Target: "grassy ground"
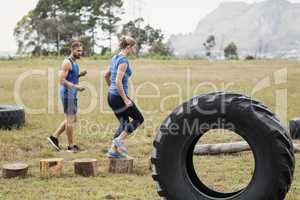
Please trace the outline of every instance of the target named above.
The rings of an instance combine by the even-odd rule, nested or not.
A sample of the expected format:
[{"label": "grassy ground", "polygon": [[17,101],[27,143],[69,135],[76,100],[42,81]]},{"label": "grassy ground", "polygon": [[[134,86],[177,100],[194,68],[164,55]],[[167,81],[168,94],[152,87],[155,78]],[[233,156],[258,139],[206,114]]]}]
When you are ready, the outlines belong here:
[{"label": "grassy ground", "polygon": [[[130,175],[112,175],[107,173],[107,162],[104,153],[109,145],[114,129],[117,125],[117,121],[110,111],[106,101],[106,94],[107,90],[100,78],[100,71],[106,68],[108,62],[88,59],[84,59],[79,62],[82,69],[88,69],[89,75],[81,80],[94,87],[96,92],[87,92],[79,95],[79,104],[82,111],[79,117],[79,122],[75,128],[78,144],[86,150],[78,154],[70,154],[64,151],[59,153],[52,151],[45,138],[53,132],[63,118],[58,97],[57,71],[62,60],[32,59],[15,61],[0,61],[0,104],[16,104],[16,98],[14,94],[15,84],[22,74],[31,70],[46,74],[27,77],[21,85],[20,94],[24,105],[33,109],[48,108],[41,114],[27,114],[26,125],[23,129],[12,131],[0,131],[0,164],[18,161],[30,163],[30,177],[23,179],[4,180],[0,177],[0,199],[7,200],[73,199],[134,200],[159,200],[148,166],[148,161],[151,154],[152,142],[155,136],[156,130],[160,123],[175,106],[197,94],[218,90],[234,91],[253,96],[262,101],[272,109],[276,110],[275,92],[288,87],[288,118],[300,115],[298,104],[300,96],[300,89],[298,85],[300,74],[300,62],[292,61],[256,61],[246,62],[242,61],[224,62],[192,61],[182,60],[158,61],[136,60],[131,63],[134,71],[131,88],[131,95],[142,110],[146,120],[144,125],[129,139],[127,144],[132,156],[136,158],[135,163],[134,173]],[[251,177],[253,169],[253,159],[251,153],[244,153],[235,155],[214,157],[210,156],[195,158],[195,164],[199,174],[208,185],[220,191],[230,191],[239,189],[246,185]],[[67,161],[62,177],[45,180],[39,178],[39,159],[50,157],[63,157]],[[84,178],[73,175],[72,159],[90,157],[99,159],[99,173],[97,177],[91,178]],[[297,163],[294,183],[286,200],[300,200],[300,180],[299,163]],[[202,142],[226,142],[238,139],[231,134],[217,135],[212,133],[206,136]],[[274,84],[274,72],[284,68],[288,69],[288,82],[278,85]],[[272,85],[251,95],[254,87],[262,80],[269,77]],[[96,101],[90,112],[84,114],[92,99]],[[54,91],[54,98],[48,99],[48,91]],[[55,88],[51,90],[52,80],[52,74],[54,78]],[[61,142],[66,148],[66,140],[64,135]],[[206,83],[200,87],[198,83]],[[213,82],[215,89],[210,86]],[[299,161],[300,155],[296,155]]]}]

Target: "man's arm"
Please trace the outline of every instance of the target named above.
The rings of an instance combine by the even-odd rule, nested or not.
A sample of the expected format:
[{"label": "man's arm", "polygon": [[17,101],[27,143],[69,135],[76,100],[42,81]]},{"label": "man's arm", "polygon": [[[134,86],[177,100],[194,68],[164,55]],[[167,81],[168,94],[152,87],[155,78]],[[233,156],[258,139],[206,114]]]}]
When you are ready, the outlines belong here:
[{"label": "man's arm", "polygon": [[87,72],[86,70],[82,71],[78,76],[78,78],[86,76]]},{"label": "man's arm", "polygon": [[63,85],[68,88],[75,88],[75,85],[72,83],[66,80],[67,77],[70,70],[71,70],[72,66],[70,62],[66,60],[65,59],[62,65],[62,68],[59,74],[59,80],[61,85]]},{"label": "man's arm", "polygon": [[71,70],[72,66],[70,62],[71,61],[65,60],[62,65],[62,69],[59,74],[59,78],[60,84],[61,84],[68,88],[74,88],[80,91],[82,91],[85,89],[81,87],[82,86],[76,85],[72,83],[67,80],[66,79],[70,70]]}]

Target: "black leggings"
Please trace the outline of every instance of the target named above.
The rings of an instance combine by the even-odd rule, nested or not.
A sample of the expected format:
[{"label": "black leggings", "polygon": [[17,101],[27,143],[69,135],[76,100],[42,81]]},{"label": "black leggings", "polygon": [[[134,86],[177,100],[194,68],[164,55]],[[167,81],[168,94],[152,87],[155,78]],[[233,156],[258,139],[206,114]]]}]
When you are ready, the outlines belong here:
[{"label": "black leggings", "polygon": [[[119,137],[120,134],[124,131],[129,135],[135,131],[144,121],[144,118],[134,102],[128,97],[132,102],[134,104],[130,107],[126,107],[124,102],[121,96],[115,95],[109,93],[108,96],[108,103],[118,120],[119,120],[120,124],[119,128],[116,131],[114,137],[115,138]],[[129,117],[132,118],[132,121],[129,120]]]}]

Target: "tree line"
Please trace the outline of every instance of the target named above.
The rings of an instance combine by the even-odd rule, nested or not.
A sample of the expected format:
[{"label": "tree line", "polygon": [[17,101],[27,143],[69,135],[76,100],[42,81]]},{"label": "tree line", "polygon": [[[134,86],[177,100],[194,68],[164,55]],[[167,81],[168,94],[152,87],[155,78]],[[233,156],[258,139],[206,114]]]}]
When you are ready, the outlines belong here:
[{"label": "tree line", "polygon": [[[224,49],[224,57],[227,59],[239,59],[238,50],[238,49],[237,45],[233,42],[230,42]],[[216,37],[213,35],[209,35],[207,39],[203,44],[205,50],[205,54],[207,57],[211,57],[212,55],[212,50],[216,45]]]},{"label": "tree line", "polygon": [[[123,35],[128,35],[134,37],[137,41],[137,55],[144,49],[148,52],[161,55],[171,55],[172,51],[164,41],[164,35],[161,30],[148,25],[144,25],[144,20],[140,18],[133,20],[121,25],[121,15],[125,13],[123,8],[124,2],[120,0],[39,0],[35,8],[25,15],[17,24],[14,31],[14,35],[16,39],[18,47],[18,54],[32,55],[36,56],[59,55],[64,55],[68,53],[70,42],[75,39],[81,41],[84,45],[84,54],[87,56],[95,55],[96,49],[102,49],[101,54],[105,54],[112,51],[112,41],[115,36],[119,38]],[[99,45],[99,39],[106,40],[108,44],[107,46]],[[98,38],[100,29],[102,38]]]}]

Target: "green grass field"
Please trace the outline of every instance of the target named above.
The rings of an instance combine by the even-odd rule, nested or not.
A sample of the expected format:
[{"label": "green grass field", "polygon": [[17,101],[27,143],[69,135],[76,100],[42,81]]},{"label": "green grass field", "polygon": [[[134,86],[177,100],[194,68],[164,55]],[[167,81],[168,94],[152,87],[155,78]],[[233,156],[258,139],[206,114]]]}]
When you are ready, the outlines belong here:
[{"label": "green grass field", "polygon": [[[89,59],[83,59],[79,61],[81,68],[88,70],[88,75],[82,79],[85,85],[93,86],[93,91],[79,94],[79,106],[82,110],[75,130],[77,143],[86,150],[77,154],[71,154],[64,151],[58,153],[53,151],[47,143],[46,137],[54,131],[60,122],[64,118],[58,97],[58,89],[57,72],[61,63],[61,59],[26,59],[14,61],[0,61],[0,104],[16,104],[15,84],[25,72],[31,70],[43,74],[28,77],[20,85],[20,97],[26,107],[33,109],[47,108],[41,114],[26,114],[26,126],[20,130],[8,131],[0,131],[0,165],[17,161],[25,162],[30,164],[30,176],[24,179],[15,179],[7,180],[0,178],[0,200],[38,200],[45,199],[52,200],[56,199],[63,200],[69,199],[100,200],[156,200],[160,199],[156,192],[155,184],[152,180],[148,165],[152,149],[152,142],[155,136],[157,128],[166,116],[179,104],[198,94],[219,90],[234,91],[252,96],[263,102],[274,111],[276,110],[276,92],[287,88],[288,104],[287,119],[300,115],[300,109],[298,105],[300,97],[300,62],[294,61],[228,61],[216,62],[189,60],[170,60],[166,61],[142,60],[133,60],[132,65],[134,70],[130,94],[142,110],[146,121],[143,126],[126,142],[131,154],[135,159],[134,173],[130,175],[113,175],[107,173],[107,160],[104,153],[109,146],[113,132],[118,123],[114,116],[110,111],[106,101],[107,88],[100,77],[100,72],[106,68],[109,62]],[[243,153],[227,156],[208,156],[195,158],[196,167],[206,183],[210,186],[220,191],[232,191],[243,187],[249,181],[253,168],[253,159],[250,153]],[[63,157],[66,161],[62,177],[45,180],[39,178],[39,159],[49,157]],[[99,174],[93,178],[84,178],[73,175],[72,159],[86,157],[98,158],[99,164]],[[286,200],[300,200],[300,165],[297,161],[294,181]],[[227,142],[237,140],[236,136],[228,134],[222,136],[211,133],[200,142],[206,143]],[[288,69],[288,82],[275,85],[274,73],[282,69]],[[269,76],[271,83],[270,87],[260,90],[252,95],[253,90],[258,83]],[[66,149],[66,138],[64,134],[61,141]],[[92,101],[91,112],[85,112]],[[300,161],[299,153],[295,160]],[[54,90],[50,89],[54,82]],[[50,90],[50,100],[47,99]]]}]

